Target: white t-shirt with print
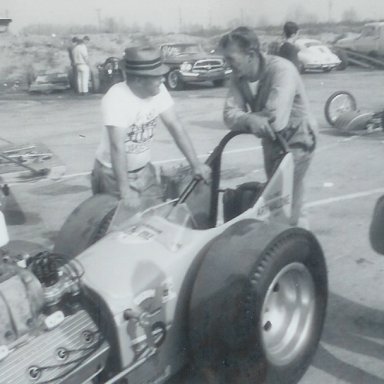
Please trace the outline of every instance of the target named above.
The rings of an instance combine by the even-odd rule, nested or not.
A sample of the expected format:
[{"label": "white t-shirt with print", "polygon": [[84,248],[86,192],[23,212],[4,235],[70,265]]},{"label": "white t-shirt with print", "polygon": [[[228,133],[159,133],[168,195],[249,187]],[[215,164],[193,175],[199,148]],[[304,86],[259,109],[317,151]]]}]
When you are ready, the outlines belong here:
[{"label": "white t-shirt with print", "polygon": [[111,87],[102,100],[102,112],[104,125],[102,129],[102,135],[100,143],[96,153],[97,160],[107,167],[112,167],[111,163],[110,144],[108,133],[106,126],[114,126],[125,131],[124,133],[125,141],[124,139],[128,172],[145,166],[151,160],[151,144],[159,115],[167,110],[173,105],[173,101],[169,93],[162,83],[159,94],[145,99],[140,98],[134,94],[125,82],[120,82]]}]

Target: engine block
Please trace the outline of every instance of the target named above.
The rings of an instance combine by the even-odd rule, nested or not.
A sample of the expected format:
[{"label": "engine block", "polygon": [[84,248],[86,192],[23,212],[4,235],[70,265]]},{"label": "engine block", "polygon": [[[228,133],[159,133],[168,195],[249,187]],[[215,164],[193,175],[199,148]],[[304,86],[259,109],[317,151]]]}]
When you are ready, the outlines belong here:
[{"label": "engine block", "polygon": [[66,317],[58,327],[42,333],[36,337],[30,336],[24,340],[19,340],[19,344],[9,351],[8,355],[0,361],[0,384],[41,384],[55,383],[78,384],[87,381],[104,367],[109,350],[109,346],[100,333],[95,323],[86,311],[81,310],[73,315]]}]

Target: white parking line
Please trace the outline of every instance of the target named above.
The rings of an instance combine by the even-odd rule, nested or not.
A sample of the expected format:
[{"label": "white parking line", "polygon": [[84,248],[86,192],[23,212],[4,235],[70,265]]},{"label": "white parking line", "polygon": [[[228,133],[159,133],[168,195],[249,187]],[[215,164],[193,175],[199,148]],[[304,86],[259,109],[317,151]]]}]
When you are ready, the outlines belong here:
[{"label": "white parking line", "polygon": [[378,189],[374,189],[360,192],[356,193],[342,195],[330,198],[324,199],[319,200],[305,204],[305,208],[314,208],[339,202],[349,200],[361,198],[377,194],[384,193],[384,188],[376,188]]}]

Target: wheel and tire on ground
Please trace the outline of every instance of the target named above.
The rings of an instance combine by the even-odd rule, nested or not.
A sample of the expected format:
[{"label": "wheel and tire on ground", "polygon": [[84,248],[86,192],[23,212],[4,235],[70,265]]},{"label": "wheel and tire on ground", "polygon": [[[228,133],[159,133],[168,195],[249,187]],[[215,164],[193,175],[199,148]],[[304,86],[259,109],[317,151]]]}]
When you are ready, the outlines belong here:
[{"label": "wheel and tire on ground", "polygon": [[313,235],[302,229],[289,229],[271,238],[270,233],[271,227],[263,223],[257,223],[257,234],[269,238],[265,245],[256,240],[256,232],[250,231],[245,227],[238,227],[230,241],[224,237],[209,250],[198,272],[191,298],[189,322],[189,337],[193,358],[202,371],[212,371],[220,383],[248,383],[259,382],[293,384],[298,382],[310,364],[317,347],[321,335],[326,312],[327,296],[327,273],[325,260],[321,249]]},{"label": "wheel and tire on ground", "polygon": [[216,87],[222,87],[226,85],[227,80],[225,79],[218,79],[213,81],[213,85]]},{"label": "wheel and tire on ground", "polygon": [[166,83],[167,87],[171,90],[181,90],[184,88],[184,84],[180,76],[179,70],[178,70],[174,69],[176,70],[171,70],[166,76]]},{"label": "wheel and tire on ground", "polygon": [[330,96],[326,101],[324,109],[325,117],[327,121],[331,126],[335,126],[336,120],[343,114],[347,112],[357,111],[357,104],[356,100],[352,94],[346,91],[337,91]]},{"label": "wheel and tire on ground", "polygon": [[59,231],[54,246],[54,253],[62,254],[71,257],[75,257],[104,236],[108,229],[114,213],[118,204],[118,200],[112,196],[104,194],[97,194],[92,196],[79,205],[68,217]]}]

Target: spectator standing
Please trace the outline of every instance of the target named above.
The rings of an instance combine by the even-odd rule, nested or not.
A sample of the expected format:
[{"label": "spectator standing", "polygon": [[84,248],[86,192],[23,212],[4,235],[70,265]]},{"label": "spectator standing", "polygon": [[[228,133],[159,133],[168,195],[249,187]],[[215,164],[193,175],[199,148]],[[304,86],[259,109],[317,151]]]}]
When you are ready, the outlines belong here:
[{"label": "spectator standing", "polygon": [[294,173],[292,201],[292,215],[289,223],[294,226],[299,225],[307,227],[306,221],[301,214],[304,191],[304,179],[310,164],[316,144],[315,131],[316,124],[310,113],[308,100],[301,77],[293,65],[288,61],[276,56],[262,55],[257,35],[250,29],[246,27],[240,27],[221,38],[220,45],[227,63],[233,68],[233,75],[224,109],[224,121],[230,129],[251,132],[262,139],[265,169],[268,178],[272,177],[273,172],[281,157],[281,147],[275,138],[276,132],[287,142],[289,151],[292,153],[294,162]]},{"label": "spectator standing", "polygon": [[76,69],[77,88],[79,95],[86,95],[88,92],[88,87],[90,76],[90,68],[88,54],[87,45],[90,40],[88,36],[86,36],[82,39],[79,39],[76,45],[73,49],[72,53],[73,57],[73,61],[75,65]]},{"label": "spectator standing", "polygon": [[289,21],[285,23],[283,30],[285,41],[281,46],[279,50],[278,55],[292,62],[300,72],[300,62],[298,56],[299,49],[296,47],[295,42],[298,36],[299,32],[299,27],[295,22]]},{"label": "spectator standing", "polygon": [[77,37],[73,37],[71,40],[71,45],[69,45],[67,49],[68,55],[70,62],[71,67],[72,75],[70,78],[71,81],[70,81],[72,89],[77,93],[78,92],[77,87],[77,76],[76,67],[73,56],[73,51],[74,47],[78,44],[79,39]]}]

